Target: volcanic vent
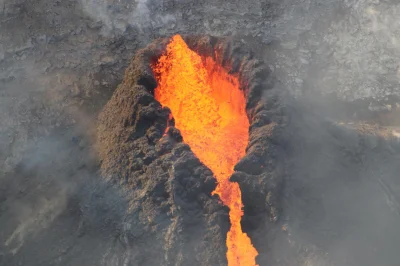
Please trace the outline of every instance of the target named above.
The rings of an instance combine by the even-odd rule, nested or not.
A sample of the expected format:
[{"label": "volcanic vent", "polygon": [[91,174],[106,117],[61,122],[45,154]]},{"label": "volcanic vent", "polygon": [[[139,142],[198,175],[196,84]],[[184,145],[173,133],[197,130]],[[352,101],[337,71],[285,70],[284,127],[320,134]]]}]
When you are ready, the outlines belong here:
[{"label": "volcanic vent", "polygon": [[184,39],[177,35],[171,38],[157,40],[144,49],[138,52],[126,72],[124,81],[118,88],[100,116],[99,121],[99,144],[103,175],[122,184],[127,190],[131,201],[130,230],[141,233],[132,236],[132,246],[142,265],[257,265],[257,240],[254,244],[244,231],[258,228],[258,221],[275,221],[277,217],[277,195],[280,188],[280,176],[270,176],[270,162],[266,161],[269,135],[277,124],[274,118],[273,106],[261,100],[261,92],[272,87],[267,70],[262,62],[254,58],[253,54],[244,47],[243,40],[208,37],[188,37]]}]

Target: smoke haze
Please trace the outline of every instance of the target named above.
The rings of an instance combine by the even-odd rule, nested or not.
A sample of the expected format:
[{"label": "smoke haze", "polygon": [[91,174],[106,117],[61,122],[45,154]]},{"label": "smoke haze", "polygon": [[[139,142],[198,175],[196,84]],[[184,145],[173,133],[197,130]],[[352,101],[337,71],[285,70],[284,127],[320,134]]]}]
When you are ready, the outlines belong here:
[{"label": "smoke haze", "polygon": [[[366,99],[368,111],[376,100],[386,100],[392,96],[400,96],[400,2],[387,0],[269,0],[226,1],[154,0],[80,0],[52,1],[0,0],[0,228],[0,265],[58,265],[103,265],[134,265],[127,234],[132,229],[125,216],[128,208],[126,191],[102,180],[97,171],[98,166],[93,139],[96,116],[121,80],[125,69],[134,53],[153,39],[178,33],[185,34],[237,35],[255,40],[256,53],[266,61],[279,83],[290,92],[287,102],[299,98],[299,114],[292,114],[293,120],[298,121],[289,129],[296,133],[290,144],[290,174],[286,182],[282,219],[279,223],[285,224],[292,244],[303,255],[299,265],[311,266],[328,265],[397,265],[400,258],[397,248],[400,241],[399,220],[400,184],[397,177],[399,153],[398,144],[387,141],[378,136],[356,137],[352,129],[342,126],[336,131],[326,127],[324,123],[313,123],[314,117],[324,116],[339,123],[336,114],[344,109],[335,102],[311,103],[317,109],[309,114],[309,101],[316,101],[332,93],[347,104],[356,99]],[[278,243],[272,242],[271,247],[277,258],[286,256]],[[55,242],[61,248],[47,250]],[[379,135],[381,130],[374,130],[372,135]],[[386,124],[396,121],[393,117]]]}]

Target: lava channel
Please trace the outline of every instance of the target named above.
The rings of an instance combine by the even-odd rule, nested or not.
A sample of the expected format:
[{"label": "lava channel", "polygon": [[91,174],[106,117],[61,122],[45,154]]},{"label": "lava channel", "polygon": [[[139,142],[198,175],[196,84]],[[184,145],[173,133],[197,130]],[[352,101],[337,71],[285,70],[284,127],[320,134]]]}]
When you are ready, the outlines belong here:
[{"label": "lava channel", "polygon": [[211,57],[202,57],[190,49],[180,35],[175,35],[167,46],[166,51],[152,67],[158,83],[154,93],[157,100],[164,106],[169,107],[175,120],[175,126],[180,130],[184,140],[203,164],[210,168],[218,182],[217,186],[213,194],[218,194],[224,204],[230,208],[229,214],[231,227],[227,235],[227,256],[228,266],[256,266],[257,251],[253,246],[249,237],[241,229],[241,217],[243,216],[241,191],[238,183],[230,182],[229,178],[233,174],[235,165],[245,154],[245,149],[248,142],[248,135],[249,123],[245,109],[246,100],[243,93],[240,89],[238,78],[227,73],[225,69],[219,65]]}]

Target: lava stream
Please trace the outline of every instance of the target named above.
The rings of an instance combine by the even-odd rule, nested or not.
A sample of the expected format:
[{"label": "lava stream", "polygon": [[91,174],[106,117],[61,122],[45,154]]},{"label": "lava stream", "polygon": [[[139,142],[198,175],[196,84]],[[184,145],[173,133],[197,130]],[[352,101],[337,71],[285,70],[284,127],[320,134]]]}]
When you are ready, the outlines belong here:
[{"label": "lava stream", "polygon": [[252,266],[256,265],[255,257],[259,254],[253,246],[250,239],[242,230],[240,221],[243,214],[242,208],[241,191],[238,183],[228,181],[234,170],[234,166],[245,153],[245,149],[248,142],[248,133],[249,123],[245,110],[245,97],[240,89],[237,77],[230,75],[211,58],[203,58],[190,49],[180,35],[175,35],[167,47],[166,53],[152,67],[159,85],[155,90],[155,98],[164,106],[169,107],[175,120],[176,127],[180,130],[185,142],[190,145],[191,149],[202,162],[211,169],[218,182],[218,186],[213,193],[218,194],[224,204],[230,208],[229,212],[231,227],[227,237],[227,254],[228,266]]}]

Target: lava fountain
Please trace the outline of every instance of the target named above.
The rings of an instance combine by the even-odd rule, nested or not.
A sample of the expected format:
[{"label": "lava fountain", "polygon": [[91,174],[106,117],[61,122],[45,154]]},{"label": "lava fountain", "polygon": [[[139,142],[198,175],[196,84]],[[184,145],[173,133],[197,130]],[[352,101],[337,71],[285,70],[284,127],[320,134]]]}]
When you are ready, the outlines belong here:
[{"label": "lava fountain", "polygon": [[234,171],[235,164],[245,155],[245,151],[249,138],[249,121],[245,110],[246,100],[243,93],[240,89],[238,77],[229,74],[224,68],[220,66],[210,57],[202,57],[189,48],[181,36],[177,35],[170,40],[165,52],[152,67],[158,84],[154,92],[155,98],[164,106],[169,107],[175,120],[175,126],[180,130],[185,142],[190,146],[192,150],[202,163],[212,170],[218,184],[213,194],[218,194],[224,205],[228,206],[231,226],[226,239],[228,266],[252,266],[256,265],[255,257],[259,254],[253,246],[249,237],[242,231],[241,222],[243,211],[241,191],[238,183],[228,180]]}]

